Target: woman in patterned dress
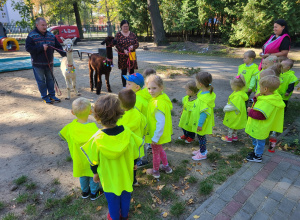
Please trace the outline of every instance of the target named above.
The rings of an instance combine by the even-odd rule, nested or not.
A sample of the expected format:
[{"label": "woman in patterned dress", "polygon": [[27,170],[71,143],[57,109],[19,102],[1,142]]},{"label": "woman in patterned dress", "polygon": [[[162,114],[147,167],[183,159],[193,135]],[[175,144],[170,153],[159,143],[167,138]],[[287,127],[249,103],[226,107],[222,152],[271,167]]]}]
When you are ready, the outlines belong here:
[{"label": "woman in patterned dress", "polygon": [[139,46],[139,44],[136,35],[130,31],[129,30],[129,23],[127,20],[123,20],[120,25],[121,27],[121,31],[117,33],[115,39],[117,42],[116,47],[118,51],[118,68],[121,69],[121,76],[123,87],[126,87],[126,81],[123,76],[123,75],[127,75],[127,70],[129,69],[130,74],[134,73],[134,69],[138,69],[137,62],[137,60],[133,61],[129,61],[131,65],[128,65],[129,56],[128,54],[130,49],[130,52],[135,52],[135,51]]}]

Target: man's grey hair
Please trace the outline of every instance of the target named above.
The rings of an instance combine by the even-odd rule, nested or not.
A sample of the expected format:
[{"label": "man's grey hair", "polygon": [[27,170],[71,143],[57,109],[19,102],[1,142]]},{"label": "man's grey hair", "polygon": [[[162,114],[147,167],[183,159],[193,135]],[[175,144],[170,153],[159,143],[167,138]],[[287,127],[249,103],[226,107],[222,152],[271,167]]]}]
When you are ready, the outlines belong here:
[{"label": "man's grey hair", "polygon": [[36,18],[35,22],[36,26],[39,22],[40,21],[45,21],[46,23],[46,21],[43,17],[40,17]]}]

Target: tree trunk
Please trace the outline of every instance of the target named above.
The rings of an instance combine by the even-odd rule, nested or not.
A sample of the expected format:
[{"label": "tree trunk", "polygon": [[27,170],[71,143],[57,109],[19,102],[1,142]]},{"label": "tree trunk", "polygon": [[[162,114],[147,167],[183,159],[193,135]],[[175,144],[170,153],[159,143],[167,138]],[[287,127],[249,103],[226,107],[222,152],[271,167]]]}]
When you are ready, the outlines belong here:
[{"label": "tree trunk", "polygon": [[80,37],[80,39],[81,39],[85,38],[83,36],[82,26],[80,16],[78,7],[78,3],[76,2],[74,2],[73,5],[75,15],[76,21],[76,22],[78,29]]},{"label": "tree trunk", "polygon": [[150,13],[151,20],[153,33],[154,37],[154,44],[155,42],[156,46],[165,45],[167,44],[167,40],[165,35],[165,31],[163,25],[162,19],[160,13],[158,4],[157,0],[147,0],[148,4],[148,9]]},{"label": "tree trunk", "polygon": [[210,32],[210,43],[213,43],[213,27],[214,23],[214,19],[213,17],[211,21]]}]

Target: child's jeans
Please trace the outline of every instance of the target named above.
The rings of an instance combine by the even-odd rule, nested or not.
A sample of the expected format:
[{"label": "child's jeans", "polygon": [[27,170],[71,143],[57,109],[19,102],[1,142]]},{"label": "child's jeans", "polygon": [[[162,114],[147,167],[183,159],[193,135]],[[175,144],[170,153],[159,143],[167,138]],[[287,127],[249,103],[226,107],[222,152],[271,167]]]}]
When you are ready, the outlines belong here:
[{"label": "child's jeans", "polygon": [[153,169],[158,171],[159,169],[160,161],[162,161],[163,165],[166,166],[168,165],[168,162],[167,157],[165,152],[162,148],[162,145],[152,144],[151,144],[153,156]]},{"label": "child's jeans", "polygon": [[262,155],[264,151],[265,143],[265,139],[263,140],[256,139],[252,137],[251,136],[252,140],[252,144],[254,145],[254,152],[256,156],[262,156]]},{"label": "child's jeans", "polygon": [[199,140],[200,153],[202,153],[206,152],[206,136],[204,135],[202,136],[197,134],[197,136]]},{"label": "child's jeans", "polygon": [[88,177],[84,176],[79,178],[82,192],[89,192],[90,189],[92,191],[90,192],[94,194],[98,191],[100,187],[99,188],[99,183],[95,183],[93,180],[93,177]]},{"label": "child's jeans", "polygon": [[184,129],[182,129],[184,134],[186,137],[191,137],[189,138],[195,139],[195,133],[187,131]]},{"label": "child's jeans", "polygon": [[108,203],[108,207],[110,215],[113,220],[119,220],[120,218],[120,213],[123,218],[129,217],[128,216],[130,205],[131,195],[132,194],[128,192],[124,190],[120,196],[118,196],[113,193],[104,193]]}]

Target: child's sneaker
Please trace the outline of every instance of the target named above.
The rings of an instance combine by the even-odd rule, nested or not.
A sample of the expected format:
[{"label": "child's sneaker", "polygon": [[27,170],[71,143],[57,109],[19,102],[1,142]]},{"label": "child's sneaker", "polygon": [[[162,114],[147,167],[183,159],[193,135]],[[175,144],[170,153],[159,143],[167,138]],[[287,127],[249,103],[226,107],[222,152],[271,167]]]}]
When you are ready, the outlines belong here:
[{"label": "child's sneaker", "polygon": [[109,220],[113,220],[110,215],[110,213],[107,214],[107,219]]},{"label": "child's sneaker", "polygon": [[238,137],[237,136],[233,136],[232,139],[232,141],[238,141]]},{"label": "child's sneaker", "polygon": [[254,162],[262,162],[262,157],[260,156],[261,157],[254,155],[256,154],[250,154],[245,158],[249,161]]},{"label": "child's sneaker", "polygon": [[228,137],[229,136],[224,136],[220,139],[222,140],[226,142],[227,142],[231,143],[233,139]]},{"label": "child's sneaker", "polygon": [[90,195],[90,191],[86,192],[82,192],[82,198],[85,199],[89,197]]},{"label": "child's sneaker", "polygon": [[161,163],[159,168],[164,171],[168,174],[172,173],[172,170],[170,166],[169,165],[165,166],[162,164]]},{"label": "child's sneaker", "polygon": [[53,104],[54,103],[49,97],[45,97],[44,99],[43,97],[43,101],[47,104]]},{"label": "child's sneaker", "polygon": [[151,144],[148,144],[147,149],[148,150],[152,150]]},{"label": "child's sneaker", "polygon": [[181,136],[177,138],[180,140],[186,140],[188,137],[184,135]]},{"label": "child's sneaker", "polygon": [[190,143],[194,141],[195,140],[189,137],[187,137],[187,140],[186,138],[185,143]]},{"label": "child's sneaker", "polygon": [[160,174],[158,170],[157,171],[153,169],[147,169],[146,174],[151,175],[155,178],[159,178],[160,176]]},{"label": "child's sneaker", "polygon": [[101,188],[94,194],[92,193],[90,194],[91,198],[89,198],[93,201],[97,199],[104,194],[103,188],[102,190]]},{"label": "child's sneaker", "polygon": [[133,186],[139,186],[139,184],[137,180],[135,179],[134,178]]},{"label": "child's sneaker", "polygon": [[203,155],[199,152],[198,154],[192,157],[192,159],[197,161],[207,159],[207,154]]},{"label": "child's sneaker", "polygon": [[54,96],[52,96],[50,97],[51,101],[56,102],[60,102],[62,101],[58,98]]},{"label": "child's sneaker", "polygon": [[192,152],[193,155],[198,155],[196,154],[200,153],[200,149]]},{"label": "child's sneaker", "polygon": [[137,161],[136,165],[139,167],[142,167],[148,164],[150,162],[146,161],[141,160]]}]

